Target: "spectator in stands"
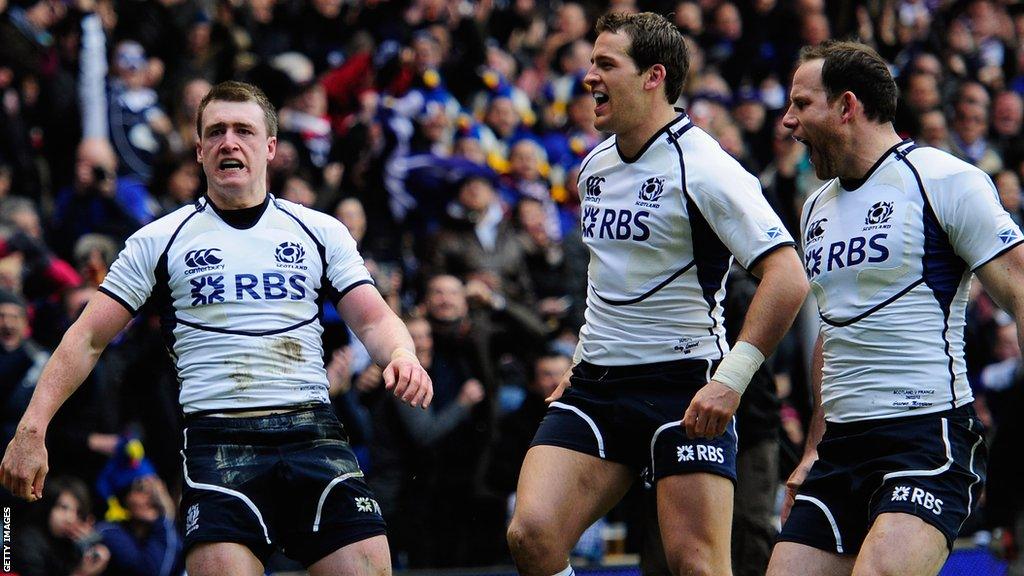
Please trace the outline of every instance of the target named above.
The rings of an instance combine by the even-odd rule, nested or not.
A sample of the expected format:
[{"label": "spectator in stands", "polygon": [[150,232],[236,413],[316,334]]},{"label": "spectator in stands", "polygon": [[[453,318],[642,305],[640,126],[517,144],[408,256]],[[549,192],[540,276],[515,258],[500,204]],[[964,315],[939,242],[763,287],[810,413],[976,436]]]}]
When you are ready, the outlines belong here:
[{"label": "spectator in stands", "polygon": [[512,224],[506,216],[493,184],[487,177],[471,175],[459,183],[457,199],[449,205],[448,216],[436,238],[433,251],[430,255],[434,271],[468,279],[471,274],[486,279],[490,289],[503,297],[522,303],[531,303],[534,298],[532,286],[523,261],[522,248],[516,240]]},{"label": "spectator in stands", "polygon": [[83,235],[91,232],[102,233],[123,241],[138,228],[152,220],[155,210],[147,189],[140,181],[134,178],[117,176],[117,158],[109,142],[99,139],[86,139],[81,142],[77,151],[74,179],[72,185],[60,191],[56,199],[51,229],[55,251],[61,256],[70,256],[75,242]]},{"label": "spectator in stands", "polygon": [[[151,190],[159,205],[159,215],[166,215],[183,206],[192,204],[201,193],[201,177],[199,167],[195,161],[194,147],[185,152],[171,156],[157,165],[151,184]],[[194,122],[191,127],[194,134],[195,130]]]},{"label": "spectator in stands", "polygon": [[28,308],[23,299],[13,293],[0,289],[0,445],[6,446],[13,437],[16,425],[27,405],[43,366],[50,355],[29,338]]},{"label": "spectator in stands", "polygon": [[993,180],[1002,205],[1007,211],[1015,222],[1019,225],[1024,221],[1024,215],[1022,211],[1021,183],[1020,178],[1017,173],[1011,170],[1002,170],[994,176]]},{"label": "spectator in stands", "polygon": [[561,354],[548,352],[536,358],[523,401],[517,409],[503,416],[499,421],[494,445],[489,453],[486,480],[489,488],[506,498],[513,496],[517,486],[521,465],[539,424],[547,409],[546,399],[554,392],[563,374],[570,368],[571,358]]},{"label": "spectator in stands", "polygon": [[[484,387],[465,362],[452,362],[452,357],[435,357],[430,321],[416,317],[406,322],[414,341],[417,356],[434,383],[434,401],[428,410],[411,410],[382,393],[374,410],[377,433],[371,450],[375,467],[371,480],[394,538],[395,558],[407,557],[409,567],[451,567],[470,564],[473,554],[473,533],[478,530],[474,523],[474,478],[481,447],[473,440],[480,434],[475,428],[481,415],[473,409],[485,398]],[[421,494],[431,494],[431,498],[423,498]]]},{"label": "spectator in stands", "polygon": [[952,138],[953,154],[973,164],[987,173],[993,174],[999,171],[1003,165],[1002,159],[987,138],[988,126],[988,109],[981,104],[975,104],[967,99],[961,99],[954,105]]},{"label": "spectator in stands", "polygon": [[110,553],[110,561],[105,576],[178,576],[184,568],[181,540],[174,522],[176,505],[152,465],[145,457],[141,442],[137,439],[125,437],[121,440],[115,453],[100,475],[101,494],[107,491],[108,501],[107,521],[98,524],[97,529]]},{"label": "spectator in stands", "polygon": [[79,284],[81,280],[72,267],[65,261],[53,255],[44,240],[40,224],[40,217],[32,201],[21,197],[12,197],[0,202],[0,261],[7,261],[6,267],[11,271],[7,273],[18,277],[10,279],[18,285],[14,291],[34,303],[48,300],[50,296]]},{"label": "spectator in stands", "polygon": [[82,481],[73,477],[60,477],[54,476],[45,484],[42,501],[32,508],[32,517],[15,535],[18,540],[13,547],[18,552],[12,555],[14,571],[24,576],[99,576],[107,568],[110,558],[110,551],[101,541],[101,536],[96,532],[91,511],[91,501],[88,490]]},{"label": "spectator in stands", "polygon": [[118,156],[118,175],[134,177],[143,182],[149,181],[156,158],[168,147],[167,138],[173,128],[169,118],[160,107],[156,91],[148,84],[152,79],[151,64],[142,45],[132,41],[122,41],[115,48],[113,67],[114,76],[109,85],[108,103],[110,115],[110,138]]}]

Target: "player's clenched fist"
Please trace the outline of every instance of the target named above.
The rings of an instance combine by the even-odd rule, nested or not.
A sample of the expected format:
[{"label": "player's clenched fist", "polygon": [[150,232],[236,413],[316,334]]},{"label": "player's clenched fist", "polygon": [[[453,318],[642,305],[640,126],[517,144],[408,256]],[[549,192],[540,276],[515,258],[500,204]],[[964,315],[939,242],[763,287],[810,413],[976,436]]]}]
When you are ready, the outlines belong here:
[{"label": "player's clenched fist", "polygon": [[700,389],[695,395],[685,413],[682,422],[689,438],[713,438],[723,434],[735,413],[740,401],[740,395],[735,391],[721,383],[712,380]]},{"label": "player's clenched fist", "polygon": [[414,354],[403,348],[399,348],[392,356],[392,360],[384,370],[383,375],[386,388],[393,391],[394,395],[398,398],[414,407],[421,406],[427,409],[433,397],[432,382],[429,376]]},{"label": "player's clenched fist", "polygon": [[0,467],[0,481],[4,487],[14,495],[30,502],[34,502],[42,497],[44,480],[48,471],[47,460],[47,453],[42,435],[37,436],[19,431],[8,445]]}]

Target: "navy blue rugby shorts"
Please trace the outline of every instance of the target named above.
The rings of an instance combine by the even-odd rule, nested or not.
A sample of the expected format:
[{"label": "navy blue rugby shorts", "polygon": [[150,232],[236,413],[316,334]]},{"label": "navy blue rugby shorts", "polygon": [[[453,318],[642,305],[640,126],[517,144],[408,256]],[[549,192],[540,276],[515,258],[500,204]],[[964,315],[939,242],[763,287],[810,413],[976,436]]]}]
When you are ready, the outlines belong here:
[{"label": "navy blue rugby shorts", "polygon": [[779,541],[789,541],[840,554],[856,555],[878,514],[893,512],[911,514],[934,526],[944,535],[950,550],[962,525],[978,502],[985,481],[987,454],[984,438],[985,430],[970,404],[944,412],[900,418],[871,420],[849,423],[828,423],[818,450],[819,457],[801,487],[789,517],[779,536]]},{"label": "navy blue rugby shorts", "polygon": [[629,466],[644,474],[646,480],[653,482],[668,476],[704,471],[736,481],[737,438],[734,418],[724,434],[714,439],[688,438],[681,420],[695,393],[707,383],[713,368],[711,360],[679,360],[642,365],[604,367],[582,362],[574,367],[569,387],[558,401],[551,403],[531,445],[558,446]]},{"label": "navy blue rugby shorts", "polygon": [[185,551],[201,542],[232,542],[247,545],[264,564],[276,547],[307,567],[348,544],[386,533],[379,506],[364,479],[343,428],[329,404],[276,415],[250,418],[186,417],[183,452],[185,485],[181,506],[181,518],[185,526]]}]

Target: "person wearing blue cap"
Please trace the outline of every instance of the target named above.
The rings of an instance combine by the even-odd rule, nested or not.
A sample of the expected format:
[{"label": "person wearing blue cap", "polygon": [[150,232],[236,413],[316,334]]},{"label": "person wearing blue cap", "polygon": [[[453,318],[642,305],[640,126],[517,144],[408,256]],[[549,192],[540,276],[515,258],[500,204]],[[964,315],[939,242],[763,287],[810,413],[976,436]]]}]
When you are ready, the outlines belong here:
[{"label": "person wearing blue cap", "polygon": [[108,507],[106,521],[98,524],[97,529],[110,553],[110,559],[105,576],[130,576],[140,574],[156,576],[168,576],[180,574],[183,569],[182,543],[175,524],[175,506],[164,483],[157,475],[152,463],[146,458],[142,444],[137,438],[125,437],[120,440],[113,456],[100,474],[97,484],[99,495],[107,499]]}]

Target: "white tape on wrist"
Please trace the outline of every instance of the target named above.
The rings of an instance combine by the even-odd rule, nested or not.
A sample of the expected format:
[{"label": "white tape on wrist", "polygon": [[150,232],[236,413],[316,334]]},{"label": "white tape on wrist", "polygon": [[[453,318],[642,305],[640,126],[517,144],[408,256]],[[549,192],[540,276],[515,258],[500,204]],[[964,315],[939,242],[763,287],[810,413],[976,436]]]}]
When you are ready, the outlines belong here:
[{"label": "white tape on wrist", "polygon": [[742,395],[749,384],[753,376],[765,359],[764,355],[753,345],[744,341],[737,341],[731,350],[725,356],[711,379],[723,384]]}]

